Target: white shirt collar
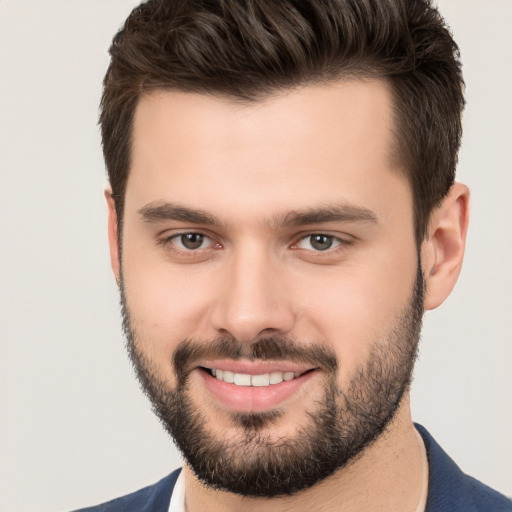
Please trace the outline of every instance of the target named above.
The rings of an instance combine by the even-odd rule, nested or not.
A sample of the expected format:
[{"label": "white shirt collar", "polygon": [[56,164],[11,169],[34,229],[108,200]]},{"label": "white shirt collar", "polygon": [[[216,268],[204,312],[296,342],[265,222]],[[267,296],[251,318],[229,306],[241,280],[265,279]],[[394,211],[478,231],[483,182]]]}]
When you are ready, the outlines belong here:
[{"label": "white shirt collar", "polygon": [[186,512],[185,495],[185,477],[183,469],[182,469],[178,477],[176,482],[172,493],[169,507],[168,512]]}]

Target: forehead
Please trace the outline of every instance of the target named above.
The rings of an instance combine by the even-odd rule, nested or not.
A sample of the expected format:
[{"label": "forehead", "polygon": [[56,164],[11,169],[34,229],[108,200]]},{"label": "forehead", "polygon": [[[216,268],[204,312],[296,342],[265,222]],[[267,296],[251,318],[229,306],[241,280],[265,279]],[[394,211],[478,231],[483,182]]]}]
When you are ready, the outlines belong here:
[{"label": "forehead", "polygon": [[132,164],[127,186],[127,203],[133,200],[138,207],[157,199],[198,203],[205,209],[220,195],[233,206],[240,202],[246,207],[274,208],[278,205],[294,207],[303,202],[305,207],[316,197],[317,201],[334,202],[341,193],[343,200],[358,203],[382,190],[382,180],[405,181],[394,167],[391,93],[386,82],[354,80],[292,89],[252,103],[242,103],[231,99],[178,91],[157,91],[142,97],[136,110],[133,131]]}]

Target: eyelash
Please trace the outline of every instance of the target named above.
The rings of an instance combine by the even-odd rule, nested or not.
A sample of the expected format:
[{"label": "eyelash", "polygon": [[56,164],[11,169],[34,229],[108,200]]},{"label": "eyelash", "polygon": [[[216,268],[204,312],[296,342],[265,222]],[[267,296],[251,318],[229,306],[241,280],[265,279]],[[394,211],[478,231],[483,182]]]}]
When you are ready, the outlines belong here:
[{"label": "eyelash", "polygon": [[[174,235],[163,237],[156,242],[167,250],[177,255],[190,257],[198,254],[199,251],[203,251],[214,248],[222,248],[221,244],[215,243],[211,237],[205,233],[198,231],[184,231],[184,232],[173,234]],[[198,235],[203,237],[213,242],[213,247],[195,249],[187,249],[176,247],[174,240],[179,239],[186,235]]]},{"label": "eyelash", "polygon": [[[335,252],[337,249],[350,243],[349,241],[334,235],[329,234],[319,232],[321,233],[313,233],[303,236],[294,244],[292,246],[293,249],[301,250],[302,249],[315,254],[325,254]],[[313,238],[322,238],[329,239],[330,245],[323,250],[318,249],[316,251],[313,244],[318,242],[318,240],[313,242]],[[309,245],[313,247],[313,249],[304,248],[298,246],[309,239]]]},{"label": "eyelash", "polygon": [[[218,249],[222,248],[222,244],[214,242],[211,236],[201,231],[184,231],[160,239],[156,242],[167,250],[176,255],[188,257],[193,257],[205,251]],[[322,232],[314,232],[299,237],[289,248],[296,250],[306,251],[316,257],[323,255],[331,255],[345,249],[354,242],[348,239]],[[176,246],[174,240],[178,239],[186,235],[198,235],[210,241],[210,246],[205,248],[191,249],[181,248]],[[313,237],[324,237],[330,239],[331,243],[336,245],[330,246],[323,250],[317,250],[305,248],[298,246],[303,242],[309,239],[311,246]]]}]

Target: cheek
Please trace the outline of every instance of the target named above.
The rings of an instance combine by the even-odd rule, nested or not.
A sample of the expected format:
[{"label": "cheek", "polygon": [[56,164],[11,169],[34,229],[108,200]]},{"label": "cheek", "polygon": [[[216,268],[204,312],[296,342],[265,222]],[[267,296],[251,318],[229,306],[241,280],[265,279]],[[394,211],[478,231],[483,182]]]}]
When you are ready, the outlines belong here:
[{"label": "cheek", "polygon": [[341,372],[341,378],[350,379],[356,369],[364,365],[373,346],[377,343],[386,343],[390,330],[394,328],[404,309],[410,305],[416,274],[416,262],[413,256],[398,262],[381,254],[382,260],[379,264],[364,265],[335,270],[321,279],[317,279],[314,286],[309,286],[302,291],[302,303],[301,314],[304,331],[309,339],[323,339],[336,351],[340,365],[347,373]]},{"label": "cheek", "polygon": [[132,324],[147,355],[157,361],[161,358],[168,360],[178,343],[187,338],[206,338],[205,319],[207,315],[209,290],[216,285],[200,266],[172,266],[167,262],[153,258],[142,250],[128,249],[123,254],[123,277],[126,300],[130,312]]}]

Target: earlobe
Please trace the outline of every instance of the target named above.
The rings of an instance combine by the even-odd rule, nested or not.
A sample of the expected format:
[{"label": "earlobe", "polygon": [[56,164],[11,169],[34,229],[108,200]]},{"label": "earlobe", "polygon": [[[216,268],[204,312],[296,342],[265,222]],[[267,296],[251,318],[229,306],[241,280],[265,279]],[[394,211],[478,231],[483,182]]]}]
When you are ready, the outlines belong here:
[{"label": "earlobe", "polygon": [[120,256],[119,245],[118,228],[117,215],[114,198],[110,187],[106,187],[104,194],[107,203],[108,213],[108,234],[110,253],[111,265],[115,278],[118,283],[120,282]]},{"label": "earlobe", "polygon": [[440,206],[432,213],[427,237],[422,246],[422,256],[423,270],[426,283],[425,306],[426,310],[434,309],[444,302],[451,292],[459,276],[463,260],[469,217],[469,190],[467,186],[456,182],[451,188],[449,193]]}]

